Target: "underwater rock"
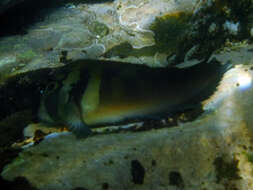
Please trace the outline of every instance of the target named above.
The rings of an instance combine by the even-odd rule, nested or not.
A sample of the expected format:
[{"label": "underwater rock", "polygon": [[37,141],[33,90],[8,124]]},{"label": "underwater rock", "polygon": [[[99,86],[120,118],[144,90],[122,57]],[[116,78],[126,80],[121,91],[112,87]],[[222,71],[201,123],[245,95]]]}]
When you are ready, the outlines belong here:
[{"label": "underwater rock", "polygon": [[[22,176],[34,187],[41,189],[67,190],[72,189],[180,189],[222,189],[252,189],[253,156],[252,139],[253,124],[252,111],[252,69],[253,65],[252,26],[252,0],[231,1],[213,0],[206,1],[174,0],[100,1],[64,1],[60,4],[46,4],[33,12],[28,11],[15,14],[7,9],[1,16],[0,47],[0,108],[6,111],[0,113],[2,131],[11,136],[2,139],[1,143],[8,146],[18,140],[13,146],[25,148],[14,161],[5,167],[1,174],[4,179],[12,181]],[[117,65],[107,70],[109,74],[115,67],[124,68],[129,64],[143,64],[150,67],[151,77],[155,74],[155,69],[162,73],[173,67],[170,84],[172,84],[177,71],[197,67],[219,64],[223,66],[233,64],[234,68],[226,72],[221,82],[215,81],[208,96],[200,93],[196,104],[215,92],[211,97],[201,103],[204,113],[189,120],[183,112],[177,119],[171,117],[145,123],[136,121],[121,125],[117,123],[113,126],[106,126],[102,128],[92,128],[94,134],[87,138],[80,139],[63,129],[46,128],[43,124],[32,124],[24,131],[27,136],[35,136],[20,143],[23,127],[30,122],[39,122],[35,117],[42,93],[48,98],[46,91],[51,89],[62,102],[72,95],[73,81],[67,79],[63,85],[65,76],[59,75],[57,68],[74,70],[76,64],[85,63],[85,60],[96,60],[92,63],[105,64],[111,62]],[[90,100],[91,104],[84,104],[85,110],[93,109],[98,103],[93,93],[99,85],[88,85],[86,89],[94,89],[78,95]],[[180,84],[175,86],[181,93],[179,97],[191,95],[191,80],[182,80]],[[138,76],[153,85],[163,84],[162,88],[167,81]],[[195,72],[194,77],[204,75],[208,80],[212,77],[200,69]],[[131,86],[137,85],[141,81],[131,77]],[[22,112],[26,109],[30,110],[27,118],[22,116]],[[95,84],[100,82],[96,77],[92,77]],[[78,107],[60,106],[74,110]],[[60,90],[62,96],[57,96],[56,89]],[[205,85],[203,80],[199,80],[200,86]],[[126,68],[126,78],[131,76]],[[194,88],[198,93],[202,89]],[[55,103],[51,99],[47,104]],[[19,121],[21,125],[14,129]],[[42,125],[46,130],[39,130]],[[6,124],[11,119],[11,125]],[[46,113],[50,112],[47,106]],[[62,122],[60,127],[65,128]],[[163,90],[169,92],[170,88]],[[182,109],[181,105],[176,109]]]},{"label": "underwater rock", "polygon": [[59,136],[53,135],[45,139],[37,145],[27,148],[10,164],[5,167],[1,175],[6,179],[13,180],[19,176],[25,177],[33,187],[44,190],[55,189],[69,190],[79,187],[96,190],[105,187],[113,189],[160,189],[213,189],[238,189],[245,190],[253,188],[251,174],[253,170],[252,159],[252,147],[253,127],[252,109],[253,104],[252,97],[253,92],[252,83],[253,72],[250,66],[238,65],[226,72],[215,94],[203,103],[203,108],[207,111],[195,121],[182,124],[174,128],[167,128],[135,133],[129,132],[114,134],[95,135],[86,139],[78,139],[69,133],[63,133]]},{"label": "underwater rock", "polygon": [[177,66],[181,68],[188,67],[208,60],[215,51],[223,47],[227,39],[233,41],[252,39],[250,34],[252,5],[251,0],[229,3],[229,1],[212,0],[208,1],[177,0],[150,0],[124,1],[120,0],[110,1],[69,1],[41,1],[36,9],[30,8],[12,12],[7,10],[1,17],[0,26],[4,25],[0,32],[0,83],[12,76],[37,69],[59,67],[74,61],[85,59],[108,60],[138,64],[145,64],[151,67]]}]

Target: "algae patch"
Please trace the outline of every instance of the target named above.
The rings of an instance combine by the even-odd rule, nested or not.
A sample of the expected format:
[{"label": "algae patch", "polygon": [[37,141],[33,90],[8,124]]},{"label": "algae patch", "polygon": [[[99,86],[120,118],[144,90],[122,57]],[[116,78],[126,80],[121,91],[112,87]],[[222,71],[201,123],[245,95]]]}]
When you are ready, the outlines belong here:
[{"label": "algae patch", "polygon": [[219,156],[221,157],[217,157],[214,161],[214,165],[216,170],[217,176],[217,183],[219,183],[223,181],[223,179],[232,180],[237,180],[241,178],[238,173],[239,173],[238,164],[239,161],[234,159],[230,162],[225,161],[225,160],[224,156]]},{"label": "algae patch", "polygon": [[154,38],[155,42],[155,45],[149,46],[144,47],[136,49],[127,41],[120,44],[108,50],[104,55],[107,58],[118,56],[121,58],[125,58],[131,56],[139,57],[144,56],[155,56],[157,52],[162,53],[166,53],[171,54],[176,52],[180,43],[183,39],[183,37],[189,28],[189,21],[191,17],[191,13],[180,12],[176,12],[156,17],[153,23],[151,24],[149,29],[155,34]]},{"label": "algae patch", "polygon": [[103,37],[109,34],[109,28],[104,24],[97,21],[93,22],[88,26],[90,32],[100,37]]},{"label": "algae patch", "polygon": [[155,21],[151,24],[150,29],[154,32],[155,36],[154,39],[155,37],[156,46],[160,53],[161,52],[165,52],[169,50],[171,51],[175,51],[182,37],[189,27],[189,19],[191,18],[191,14],[190,13],[182,12],[174,12],[176,13],[172,13],[157,17],[156,17]]},{"label": "algae patch", "polygon": [[16,57],[17,57],[17,61],[21,63],[27,63],[31,61],[37,54],[32,50],[28,50],[23,53],[19,53]]},{"label": "algae patch", "polygon": [[247,156],[248,161],[252,164],[253,164],[253,152],[249,152],[247,153],[244,154]]}]

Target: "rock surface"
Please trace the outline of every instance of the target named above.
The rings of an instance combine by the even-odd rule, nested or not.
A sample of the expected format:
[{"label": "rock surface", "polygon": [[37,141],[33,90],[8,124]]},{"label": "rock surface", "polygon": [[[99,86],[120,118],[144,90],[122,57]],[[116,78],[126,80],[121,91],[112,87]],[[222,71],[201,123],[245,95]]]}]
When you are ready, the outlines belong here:
[{"label": "rock surface", "polygon": [[[252,39],[251,32],[252,24],[250,20],[252,16],[252,0],[247,0],[230,2],[217,0],[202,1],[182,0],[178,1],[174,0],[145,0],[130,1],[117,0],[113,1],[68,1],[64,1],[56,6],[57,1],[52,1],[51,7],[47,4],[40,10],[40,3],[33,13],[33,7],[20,11],[16,11],[13,13],[3,17],[4,31],[0,40],[0,81],[5,81],[5,79],[17,74],[33,70],[63,66],[67,63],[82,59],[115,60],[122,62],[128,62],[136,64],[144,64],[154,67],[162,67],[176,65],[181,68],[190,66],[209,59],[213,52],[219,49],[225,45],[226,40],[243,40]],[[15,32],[14,35],[9,35]]]},{"label": "rock surface", "polygon": [[[70,133],[54,133],[48,136],[38,144],[24,149],[15,160],[5,166],[1,174],[5,180],[16,181],[22,176],[30,182],[32,186],[42,190],[67,190],[81,188],[90,190],[103,189],[109,189],[120,190],[124,189],[191,190],[199,189],[204,190],[247,190],[253,188],[253,150],[252,139],[253,135],[252,98],[253,93],[252,80],[253,75],[252,14],[252,0],[231,1],[211,0],[206,1],[174,0],[144,0],[130,1],[116,0],[114,1],[77,1],[70,1],[49,9],[43,9],[36,14],[36,21],[22,28],[22,32],[11,35],[3,34],[0,39],[0,83],[3,84],[7,78],[30,71],[63,66],[72,62],[85,59],[112,60],[137,64],[144,64],[153,67],[175,66],[181,68],[187,67],[203,61],[208,62],[215,59],[224,64],[229,63],[236,66],[226,73],[216,93],[203,103],[205,113],[194,121],[182,124],[178,122],[178,126],[141,132],[122,132],[115,134],[98,134],[85,139],[78,139]],[[20,84],[29,83],[29,77],[20,77]],[[13,25],[5,25],[8,32],[12,29]],[[8,127],[2,122],[4,132]],[[32,94],[32,85],[27,91]],[[19,136],[22,130],[23,126],[19,128]],[[39,89],[34,96],[40,94]],[[3,141],[4,145],[10,143]]]},{"label": "rock surface", "polygon": [[244,190],[252,188],[252,144],[253,126],[252,109],[253,104],[252,97],[253,93],[252,82],[253,72],[249,66],[238,65],[226,73],[216,93],[207,101],[203,102],[203,106],[206,110],[205,114],[193,122],[182,124],[178,127],[134,133],[124,133],[105,135],[98,135],[85,139],[78,139],[68,133],[63,133],[58,136],[52,134],[38,145],[25,149],[16,159],[3,170],[2,175],[5,179],[12,180],[16,177],[23,176],[36,188],[45,190],[58,189],[67,190],[79,187],[86,189],[164,189],[168,190],[183,189],[189,190],[198,189],[219,190],[228,189],[239,189]]}]

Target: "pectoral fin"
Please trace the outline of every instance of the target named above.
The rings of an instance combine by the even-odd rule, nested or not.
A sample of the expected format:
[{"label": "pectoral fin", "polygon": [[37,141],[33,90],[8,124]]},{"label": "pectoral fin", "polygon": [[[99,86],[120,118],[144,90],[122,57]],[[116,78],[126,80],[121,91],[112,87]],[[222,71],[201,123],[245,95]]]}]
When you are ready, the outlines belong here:
[{"label": "pectoral fin", "polygon": [[91,130],[90,129],[83,121],[80,115],[80,110],[79,110],[77,105],[73,102],[70,102],[64,106],[65,113],[63,119],[64,117],[65,122],[70,130],[78,137],[85,137],[91,134]]}]

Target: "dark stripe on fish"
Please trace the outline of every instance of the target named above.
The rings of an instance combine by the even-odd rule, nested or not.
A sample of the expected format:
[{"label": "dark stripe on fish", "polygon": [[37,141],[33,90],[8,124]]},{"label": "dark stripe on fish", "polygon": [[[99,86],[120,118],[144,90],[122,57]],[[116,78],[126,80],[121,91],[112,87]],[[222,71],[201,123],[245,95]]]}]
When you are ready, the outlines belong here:
[{"label": "dark stripe on fish", "polygon": [[[183,69],[173,68],[152,68],[142,65],[136,65],[124,63],[91,61],[89,60],[81,62],[79,66],[74,68],[80,70],[80,79],[77,81],[69,81],[71,89],[64,90],[64,86],[60,87],[45,97],[45,101],[46,109],[50,116],[57,122],[69,125],[69,128],[80,133],[91,134],[87,125],[94,127],[138,119],[153,118],[158,118],[163,115],[167,116],[173,113],[181,111],[199,106],[201,102],[211,96],[215,91],[224,73],[230,68],[229,64],[222,65],[215,60],[209,63],[203,62],[197,65]],[[92,87],[91,80],[95,86],[97,81],[100,88]],[[89,105],[95,107],[93,111],[88,112]],[[70,79],[66,79],[62,84],[67,84]],[[88,108],[81,106],[81,100]],[[71,66],[69,66],[70,72],[75,73],[75,70],[71,71]],[[98,99],[94,98],[96,93],[98,93]],[[97,74],[93,72],[100,70],[102,71]],[[94,102],[88,101],[97,101],[98,105]],[[84,97],[88,98],[87,103]],[[87,91],[87,89],[94,91]]]}]

